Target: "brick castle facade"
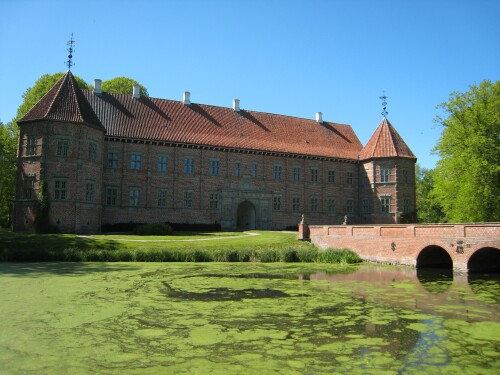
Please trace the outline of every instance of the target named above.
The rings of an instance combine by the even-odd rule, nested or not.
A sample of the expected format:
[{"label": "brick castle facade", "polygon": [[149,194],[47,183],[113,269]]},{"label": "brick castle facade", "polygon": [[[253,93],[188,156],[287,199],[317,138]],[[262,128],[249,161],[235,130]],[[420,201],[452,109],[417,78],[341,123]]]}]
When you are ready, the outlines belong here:
[{"label": "brick castle facade", "polygon": [[350,126],[323,121],[321,112],[312,120],[239,109],[239,101],[234,99],[233,109],[192,103],[186,91],[183,101],[178,101],[141,97],[137,86],[131,95],[103,93],[98,79],[93,90],[81,90],[69,71],[18,123],[20,128],[16,196],[13,209],[13,229],[19,231],[34,231],[41,200],[48,205],[43,219],[61,231],[83,233],[99,232],[103,226],[111,224],[160,222],[219,225],[224,230],[259,229],[281,229],[297,226],[303,213],[310,224],[366,223],[396,223],[413,215],[415,211],[415,166],[416,158],[388,120],[384,118],[364,148]]}]

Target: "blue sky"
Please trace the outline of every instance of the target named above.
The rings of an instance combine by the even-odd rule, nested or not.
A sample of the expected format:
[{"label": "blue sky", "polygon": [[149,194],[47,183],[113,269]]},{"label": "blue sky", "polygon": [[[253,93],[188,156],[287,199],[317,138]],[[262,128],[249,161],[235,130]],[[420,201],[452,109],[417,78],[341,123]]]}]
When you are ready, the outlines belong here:
[{"label": "blue sky", "polygon": [[311,119],[321,110],[325,121],[350,124],[364,145],[382,119],[380,97],[384,89],[388,99],[388,118],[416,155],[422,167],[433,168],[438,157],[430,154],[442,130],[433,120],[439,112],[435,105],[448,100],[452,91],[464,91],[486,79],[497,81],[500,75],[500,1],[496,0],[348,0],[340,1],[300,0],[110,1],[0,0],[0,121],[11,121],[22,101],[22,93],[43,74],[67,71],[64,62],[67,58],[66,43],[73,32],[76,43],[72,72],[92,85],[94,78],[109,79],[120,75],[134,78],[148,88],[150,96],[181,101],[183,91],[190,91],[193,102],[230,107],[234,98],[239,98],[243,109],[283,114]]}]

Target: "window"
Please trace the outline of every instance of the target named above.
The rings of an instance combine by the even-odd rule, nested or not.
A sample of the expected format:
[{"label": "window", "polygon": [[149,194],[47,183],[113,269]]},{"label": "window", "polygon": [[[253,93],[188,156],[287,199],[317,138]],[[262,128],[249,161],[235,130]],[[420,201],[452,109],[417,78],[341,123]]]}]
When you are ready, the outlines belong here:
[{"label": "window", "polygon": [[241,173],[241,163],[239,162],[235,162],[234,169],[234,175],[237,177],[239,177]]},{"label": "window", "polygon": [[381,197],[381,212],[384,213],[390,213],[391,199],[390,197]]},{"label": "window", "polygon": [[316,197],[312,197],[311,200],[311,212],[318,212],[318,198]]},{"label": "window", "polygon": [[389,182],[390,170],[391,169],[381,169],[380,172],[380,182],[386,183]]},{"label": "window", "polygon": [[33,177],[25,177],[24,181],[23,182],[23,198],[26,199],[33,199],[34,195],[34,184],[35,178]]},{"label": "window", "polygon": [[403,213],[409,213],[410,211],[410,202],[409,198],[403,198]]},{"label": "window", "polygon": [[328,182],[331,183],[335,183],[335,170],[329,170],[328,173]]},{"label": "window", "polygon": [[96,144],[91,142],[88,146],[88,157],[90,161],[95,161],[96,159],[97,150],[97,146]]},{"label": "window", "polygon": [[407,169],[403,169],[402,172],[402,182],[405,183],[409,183],[409,174]]},{"label": "window", "polygon": [[346,210],[347,213],[350,214],[354,213],[354,200],[352,199],[347,199]]},{"label": "window", "polygon": [[166,207],[167,199],[167,190],[165,189],[158,189],[157,196],[157,203],[158,207]]},{"label": "window", "polygon": [[367,171],[362,171],[361,182],[362,185],[365,186],[369,185],[369,180],[368,176]]},{"label": "window", "polygon": [[209,204],[210,209],[218,209],[219,205],[219,195],[216,193],[210,193],[209,198]]},{"label": "window", "polygon": [[108,205],[115,206],[117,203],[117,195],[118,189],[116,188],[107,188],[106,193],[106,204]]},{"label": "window", "polygon": [[139,206],[139,204],[140,190],[137,188],[131,188],[130,191],[130,206]]},{"label": "window", "polygon": [[362,213],[369,213],[369,202],[367,198],[363,198],[362,201],[361,205],[362,207]]},{"label": "window", "polygon": [[25,155],[28,156],[32,156],[36,154],[36,137],[34,136],[27,136],[26,143],[26,150]]},{"label": "window", "polygon": [[328,198],[328,212],[331,213],[335,213],[336,211],[336,199],[334,198]]},{"label": "window", "polygon": [[57,143],[56,151],[56,155],[61,157],[65,157],[68,155],[69,149],[69,144],[68,140],[58,140]]},{"label": "window", "polygon": [[160,172],[167,172],[168,170],[168,157],[164,155],[159,155],[157,159],[157,171]]},{"label": "window", "polygon": [[131,169],[136,170],[140,170],[142,166],[142,158],[141,154],[140,154],[135,153],[131,154]]},{"label": "window", "polygon": [[318,182],[318,169],[316,168],[312,168],[311,171],[311,182]]},{"label": "window", "polygon": [[194,162],[192,158],[185,158],[184,161],[184,169],[183,169],[185,174],[193,174],[194,166]]},{"label": "window", "polygon": [[192,208],[193,204],[193,192],[191,191],[184,191],[184,208]]},{"label": "window", "polygon": [[252,177],[257,177],[258,166],[257,162],[253,162],[252,167]]},{"label": "window", "polygon": [[292,211],[295,212],[300,212],[300,198],[298,197],[293,197],[292,200]]},{"label": "window", "polygon": [[67,181],[65,180],[55,180],[54,183],[54,199],[57,200],[65,200],[67,197]]},{"label": "window", "polygon": [[273,177],[275,180],[279,180],[281,179],[282,171],[282,167],[279,165],[274,165],[273,170]]},{"label": "window", "polygon": [[292,173],[292,177],[293,181],[297,182],[300,181],[300,167],[293,167]]},{"label": "window", "polygon": [[219,175],[219,161],[212,160],[211,162],[210,160],[210,174],[213,175]]},{"label": "window", "polygon": [[353,172],[349,171],[348,173],[347,171],[347,183],[348,185],[352,185],[353,183]]},{"label": "window", "polygon": [[118,153],[115,151],[112,151],[108,152],[108,167],[111,169],[117,169],[118,167]]},{"label": "window", "polygon": [[281,196],[274,196],[273,199],[273,210],[276,211],[280,211],[281,209]]},{"label": "window", "polygon": [[88,202],[93,202],[94,198],[94,183],[92,182],[87,182],[86,185],[85,201]]}]

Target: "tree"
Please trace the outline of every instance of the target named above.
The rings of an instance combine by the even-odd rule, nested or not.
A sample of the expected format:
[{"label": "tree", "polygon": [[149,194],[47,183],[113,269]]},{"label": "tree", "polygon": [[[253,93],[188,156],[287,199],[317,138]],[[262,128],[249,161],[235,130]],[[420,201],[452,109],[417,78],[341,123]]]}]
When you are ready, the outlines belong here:
[{"label": "tree", "polygon": [[149,95],[146,87],[139,83],[135,80],[130,78],[124,77],[115,77],[115,78],[108,80],[102,82],[102,91],[107,92],[113,93],[130,94],[132,93],[133,87],[135,85],[139,85],[141,92],[141,96],[149,97]]},{"label": "tree", "polygon": [[9,218],[11,203],[14,200],[15,192],[16,153],[17,137],[17,130],[11,122],[5,125],[0,121],[0,203],[0,226],[7,226],[9,223]]},{"label": "tree", "polygon": [[[36,81],[34,85],[26,90],[22,96],[24,100],[18,109],[16,117],[13,121],[14,123],[18,120],[23,116],[44,96],[65,73],[59,72],[61,73],[49,74],[44,74]],[[75,76],[78,86],[82,89],[91,89],[92,87],[87,83],[79,77]]]},{"label": "tree", "polygon": [[422,168],[417,163],[416,168],[416,200],[418,210],[417,215],[418,222],[425,223],[436,223],[444,221],[444,214],[440,202],[432,193],[434,185],[434,170],[430,169]]},{"label": "tree", "polygon": [[449,101],[438,106],[448,114],[446,118],[439,117],[435,119],[444,127],[440,138],[434,150],[440,157],[433,174],[434,186],[432,193],[439,200],[442,205],[446,220],[452,222],[500,221],[500,82],[483,81],[480,85],[471,85],[469,91],[464,93],[455,92],[451,94]]}]

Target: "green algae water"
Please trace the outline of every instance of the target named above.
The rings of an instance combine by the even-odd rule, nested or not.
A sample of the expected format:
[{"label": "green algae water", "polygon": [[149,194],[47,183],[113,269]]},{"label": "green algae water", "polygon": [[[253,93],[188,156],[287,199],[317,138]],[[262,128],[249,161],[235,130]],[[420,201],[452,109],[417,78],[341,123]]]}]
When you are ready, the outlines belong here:
[{"label": "green algae water", "polygon": [[417,273],[416,269],[367,265],[343,267],[314,264],[192,263],[31,263],[15,264],[3,263],[0,267],[0,374],[251,374],[314,374],[327,373],[350,374],[451,374],[462,373],[479,374],[498,373],[500,368],[500,283],[497,278],[445,273]]}]

